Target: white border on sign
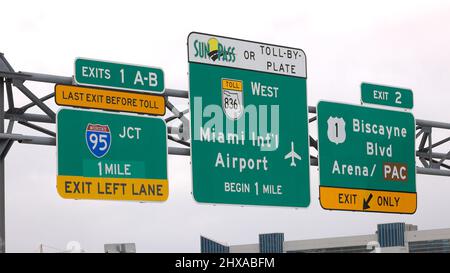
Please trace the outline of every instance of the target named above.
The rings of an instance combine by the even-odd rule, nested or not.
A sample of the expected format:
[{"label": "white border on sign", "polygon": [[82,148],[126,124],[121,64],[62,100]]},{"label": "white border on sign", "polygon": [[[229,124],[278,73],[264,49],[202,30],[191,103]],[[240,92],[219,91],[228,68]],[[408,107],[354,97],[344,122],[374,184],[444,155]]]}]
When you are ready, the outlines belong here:
[{"label": "white border on sign", "polygon": [[[396,87],[371,83],[367,82],[362,82],[360,85],[360,97],[361,105],[367,105],[371,106],[386,107],[384,108],[379,108],[381,109],[385,109],[397,111],[405,110],[406,111],[412,111],[414,107],[414,94],[412,90],[407,88]],[[398,106],[394,106],[379,104],[367,102],[363,101],[363,93],[362,86],[363,84],[376,85],[376,86],[392,88],[393,89],[400,89],[403,91],[411,92],[412,103],[412,107],[410,108]],[[377,107],[372,107],[375,108]]]},{"label": "white border on sign", "polygon": [[[307,78],[307,58],[305,53],[302,49],[298,48],[289,47],[272,44],[252,41],[251,40],[247,40],[223,36],[197,32],[193,31],[194,32],[189,33],[187,40],[188,62],[199,63],[209,65],[226,67],[238,69],[243,70],[247,70],[266,73],[273,74],[282,75],[292,77]],[[207,61],[197,61],[191,60],[190,51],[190,45],[189,40],[190,42],[191,35],[196,35],[205,36],[213,38],[223,38],[228,40],[232,40],[235,42],[252,44],[259,45],[263,45],[281,48],[295,50],[299,51],[303,54],[304,58],[304,62],[302,64],[302,69],[304,69],[304,75],[297,76],[284,73],[266,71],[266,70],[251,68],[238,65],[232,65],[220,63],[211,63]]]},{"label": "white border on sign", "polygon": [[[80,57],[76,57],[74,61],[74,69],[73,84],[79,86],[84,86],[99,87],[103,88],[121,90],[135,92],[141,92],[155,94],[160,95],[164,95],[166,89],[165,74],[163,69],[159,67],[148,66],[128,63],[111,61],[101,60],[97,59]],[[162,91],[160,92],[153,91],[149,90],[139,89],[129,88],[125,88],[109,86],[93,84],[79,83],[76,78],[76,61],[80,59],[81,60],[83,60],[94,61],[114,64],[131,66],[147,68],[148,69],[157,69],[161,71],[163,76],[163,83],[164,87]]]},{"label": "white border on sign", "polygon": [[56,138],[56,179],[59,175],[58,166],[58,161],[59,157],[58,150],[58,140],[59,136],[58,129],[58,117],[59,113],[63,110],[70,110],[82,112],[93,112],[107,114],[128,116],[145,118],[161,120],[164,124],[165,129],[166,157],[166,170],[167,184],[168,190],[167,199],[163,201],[156,201],[158,200],[150,201],[121,200],[99,199],[72,199],[64,198],[59,195],[58,191],[55,193],[64,200],[76,200],[95,201],[120,202],[143,203],[154,203],[161,204],[166,202],[169,200],[170,192],[170,183],[168,173],[169,164],[168,161],[168,143],[167,145],[168,140],[167,125],[166,121],[162,118],[144,115],[140,115],[131,113],[121,113],[105,111],[94,109],[90,110],[67,107],[62,107],[58,109],[56,117],[56,133],[57,131]]},{"label": "white border on sign", "polygon": [[[414,152],[414,176],[415,184],[416,204],[415,211],[412,213],[387,212],[371,211],[353,210],[349,210],[329,209],[323,207],[320,198],[320,189],[321,185],[320,172],[320,150],[319,127],[319,108],[318,106],[321,102],[339,104],[344,105],[348,105],[363,108],[367,108],[395,112],[408,114],[412,116],[414,121],[414,149],[416,148],[416,138],[415,136],[416,120],[413,114],[410,112],[396,110],[392,110],[374,107],[368,107],[350,103],[334,102],[336,101],[319,100],[316,106],[317,124],[317,140],[318,148],[317,146],[318,154],[318,167],[319,171],[318,175],[319,179],[319,204],[323,210],[332,211],[350,212],[373,213],[390,214],[413,215],[417,212],[418,203],[417,192],[417,169],[416,162],[415,149]],[[391,191],[372,189],[362,189],[365,190],[382,191],[391,192],[395,191]]]},{"label": "white border on sign", "polygon": [[[190,88],[190,73],[189,48],[189,36],[193,33],[208,35],[216,37],[221,37],[231,39],[235,39],[222,36],[208,34],[196,32],[192,32],[187,36],[188,44],[187,42],[188,56],[188,89],[189,87],[188,95],[191,125],[190,131],[191,137],[190,153],[191,175],[191,196],[195,203],[199,205],[206,206],[217,205],[229,207],[245,207],[262,208],[285,209],[289,208],[297,210],[298,209],[307,209],[311,204],[311,175],[310,154],[309,119],[309,110],[307,97],[308,91],[307,85],[305,91],[307,126],[307,131],[308,151],[307,156],[309,172],[308,173],[308,179],[309,189],[308,193],[309,197],[309,204],[305,207],[281,206],[272,205],[244,204],[239,204],[217,203],[200,202],[196,200],[193,191],[193,183],[194,179],[193,175],[192,158],[192,131],[194,130],[192,125],[193,115],[192,107],[194,106],[190,104],[191,91]],[[233,69],[244,70],[248,70],[260,73],[266,73],[268,72],[258,71],[247,69],[236,68],[232,67]],[[306,54],[302,51],[305,57],[305,75],[306,73]],[[291,76],[282,74],[274,74],[276,75],[293,77],[295,76]],[[305,83],[307,84],[306,79],[308,78],[304,77],[302,78],[305,79]],[[244,41],[251,42],[253,41],[241,40]]]}]

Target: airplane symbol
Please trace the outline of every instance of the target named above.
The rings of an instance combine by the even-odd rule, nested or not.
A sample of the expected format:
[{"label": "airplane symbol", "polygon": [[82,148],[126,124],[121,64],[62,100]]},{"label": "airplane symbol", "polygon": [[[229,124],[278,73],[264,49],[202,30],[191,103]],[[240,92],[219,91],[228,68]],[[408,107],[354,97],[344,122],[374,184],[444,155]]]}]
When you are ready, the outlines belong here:
[{"label": "airplane symbol", "polygon": [[291,150],[284,158],[284,159],[288,159],[291,158],[291,162],[290,166],[292,167],[296,167],[295,159],[301,160],[301,158],[294,150],[294,142],[291,142]]}]

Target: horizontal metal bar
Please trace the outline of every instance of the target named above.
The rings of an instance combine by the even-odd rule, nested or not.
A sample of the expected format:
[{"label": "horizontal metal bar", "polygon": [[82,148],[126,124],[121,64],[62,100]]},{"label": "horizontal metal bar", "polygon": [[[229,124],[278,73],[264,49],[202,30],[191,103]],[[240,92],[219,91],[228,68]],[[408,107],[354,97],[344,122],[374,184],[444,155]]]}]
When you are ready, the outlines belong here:
[{"label": "horizontal metal bar", "polygon": [[28,76],[30,75],[26,75],[21,73],[14,72],[0,71],[0,77],[1,77],[8,79],[21,80],[25,80],[30,77]]},{"label": "horizontal metal bar", "polygon": [[23,141],[26,137],[24,135],[18,134],[12,134],[4,133],[0,133],[0,139],[4,139],[18,141]]},{"label": "horizontal metal bar", "polygon": [[29,136],[28,135],[16,134],[10,134],[0,133],[0,139],[6,139],[10,140],[17,141],[20,143],[29,144],[46,145],[55,146],[56,144],[56,139],[52,137]]},{"label": "horizontal metal bar", "polygon": [[70,85],[74,82],[72,77],[60,76],[46,74],[27,72],[19,72],[19,74],[23,74],[26,78],[24,78],[25,80],[41,82]]},{"label": "horizontal metal bar", "polygon": [[189,148],[173,147],[168,147],[168,153],[174,155],[180,155],[189,156],[190,154],[190,150]]},{"label": "horizontal metal bar", "polygon": [[50,117],[46,115],[36,114],[30,114],[26,113],[22,114],[14,114],[6,112],[5,115],[5,119],[15,120],[20,121],[39,122],[46,123],[55,123],[55,121],[50,118]]},{"label": "horizontal metal bar", "polygon": [[450,171],[445,170],[433,169],[426,168],[420,167],[416,167],[417,173],[420,174],[428,175],[443,176],[449,176],[450,178]]},{"label": "horizontal metal bar", "polygon": [[52,146],[56,146],[56,138],[50,137],[31,136],[31,138],[28,138],[20,142],[19,140],[19,143],[27,144],[42,145]]},{"label": "horizontal metal bar", "polygon": [[189,95],[188,91],[183,90],[171,89],[165,89],[165,96],[175,97],[184,98],[188,98],[189,96]]},{"label": "horizontal metal bar", "polygon": [[416,119],[416,124],[423,127],[431,127],[443,129],[450,129],[450,123],[439,122],[431,121],[426,120]]},{"label": "horizontal metal bar", "polygon": [[[450,154],[440,153],[431,153],[431,157],[437,159],[435,158],[442,159],[449,159],[450,161]],[[428,159],[430,157],[430,153],[426,152],[416,152],[416,156]]]}]

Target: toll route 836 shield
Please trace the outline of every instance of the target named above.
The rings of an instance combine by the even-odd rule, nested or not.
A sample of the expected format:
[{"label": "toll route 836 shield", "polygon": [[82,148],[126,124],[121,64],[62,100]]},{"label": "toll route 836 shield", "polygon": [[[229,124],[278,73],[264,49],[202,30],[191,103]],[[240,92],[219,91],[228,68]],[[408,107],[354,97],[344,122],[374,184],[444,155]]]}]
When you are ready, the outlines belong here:
[{"label": "toll route 836 shield", "polygon": [[108,125],[93,124],[89,123],[86,128],[86,143],[90,151],[95,157],[100,158],[107,154],[111,146],[111,134],[110,129]]},{"label": "toll route 836 shield", "polygon": [[225,79],[221,79],[222,101],[222,107],[224,112],[228,118],[232,120],[236,120],[240,118],[243,112],[243,83],[241,80]]}]

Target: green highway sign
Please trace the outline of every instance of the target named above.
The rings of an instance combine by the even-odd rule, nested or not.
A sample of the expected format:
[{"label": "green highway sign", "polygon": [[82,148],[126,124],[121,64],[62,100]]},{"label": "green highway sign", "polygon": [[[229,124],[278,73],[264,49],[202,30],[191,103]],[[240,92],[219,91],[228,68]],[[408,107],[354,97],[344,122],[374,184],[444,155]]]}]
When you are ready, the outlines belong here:
[{"label": "green highway sign", "polygon": [[375,104],[387,106],[404,108],[411,109],[413,108],[413,94],[412,90],[408,89],[399,88],[372,84],[366,83],[361,83],[361,98],[362,102],[371,104]]},{"label": "green highway sign", "polygon": [[306,55],[301,49],[291,48],[193,32],[188,36],[188,49],[190,92],[191,132],[191,153],[194,199],[199,202],[227,204],[306,207],[310,204],[308,118],[306,80]]},{"label": "green highway sign", "polygon": [[77,58],[75,61],[75,71],[74,80],[77,85],[84,85],[134,91],[155,93],[159,94],[164,93],[165,88],[164,79],[164,74],[162,69],[152,67],[133,65],[82,58]]},{"label": "green highway sign", "polygon": [[83,110],[67,109],[61,109],[57,115],[57,150],[58,164],[57,187],[58,192],[63,198],[74,199],[88,199],[144,201],[165,201],[168,197],[167,154],[167,131],[165,121],[159,118],[126,114],[122,114]]},{"label": "green highway sign", "polygon": [[340,210],[378,212],[411,214],[415,213],[417,206],[415,156],[415,118],[410,112],[395,111],[322,101],[317,106],[318,121],[320,192],[320,202],[323,208],[333,210]]}]

